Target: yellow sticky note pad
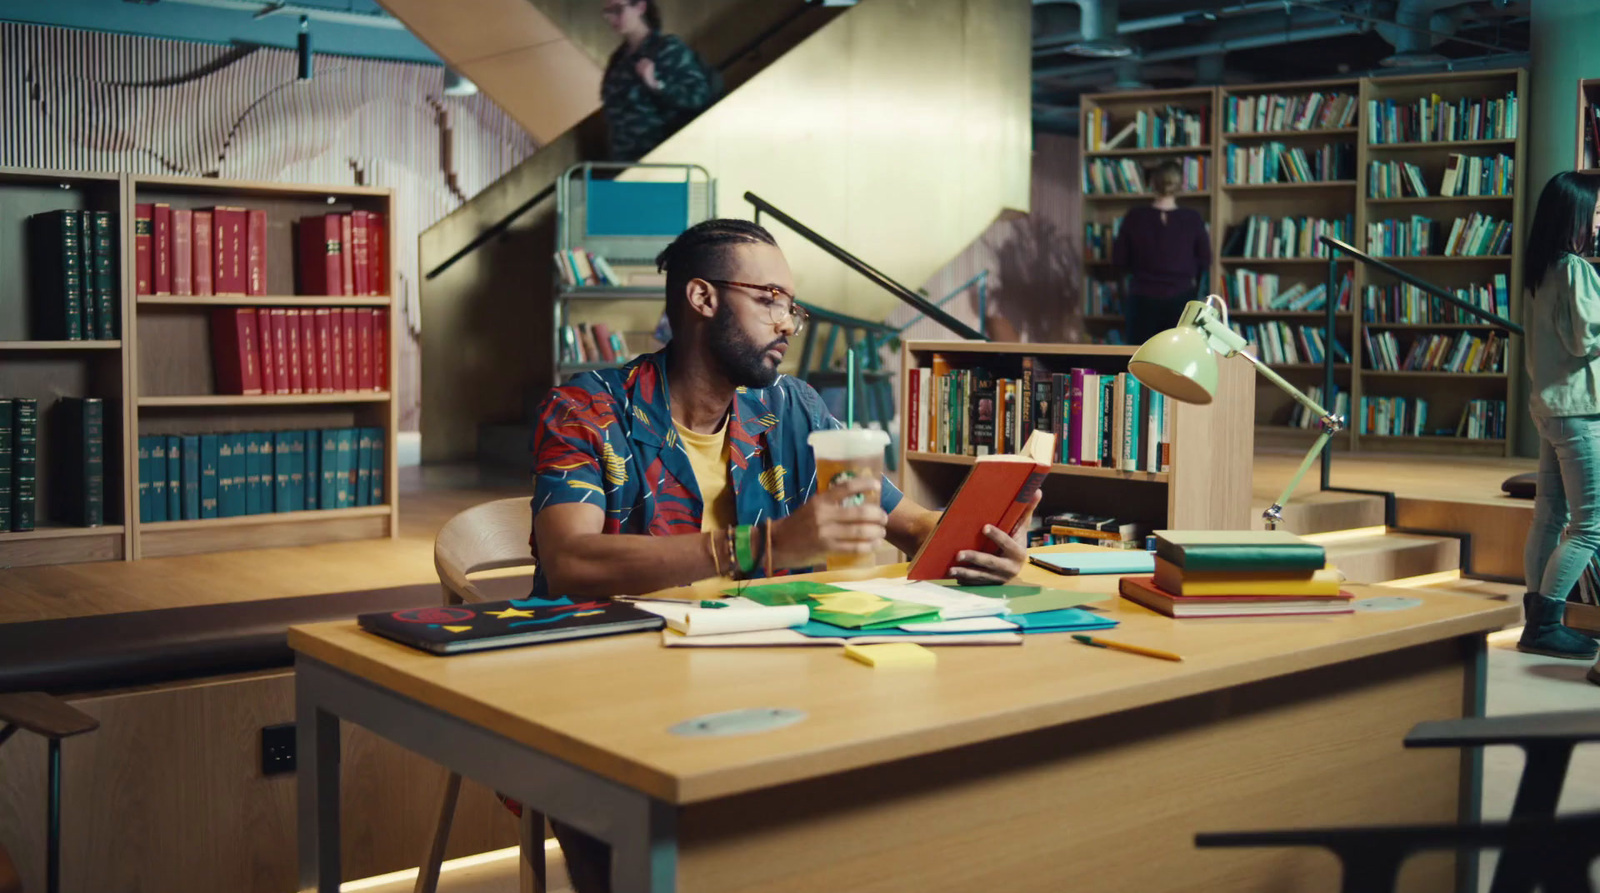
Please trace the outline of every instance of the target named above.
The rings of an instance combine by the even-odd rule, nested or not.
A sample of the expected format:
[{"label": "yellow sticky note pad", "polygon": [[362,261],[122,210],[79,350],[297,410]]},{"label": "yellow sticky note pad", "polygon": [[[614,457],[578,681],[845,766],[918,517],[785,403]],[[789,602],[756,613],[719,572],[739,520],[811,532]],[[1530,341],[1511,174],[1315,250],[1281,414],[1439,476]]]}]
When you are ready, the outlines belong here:
[{"label": "yellow sticky note pad", "polygon": [[936,665],[937,659],[934,652],[916,643],[883,643],[879,644],[853,645],[849,644],[845,645],[845,656],[875,668],[932,667]]}]

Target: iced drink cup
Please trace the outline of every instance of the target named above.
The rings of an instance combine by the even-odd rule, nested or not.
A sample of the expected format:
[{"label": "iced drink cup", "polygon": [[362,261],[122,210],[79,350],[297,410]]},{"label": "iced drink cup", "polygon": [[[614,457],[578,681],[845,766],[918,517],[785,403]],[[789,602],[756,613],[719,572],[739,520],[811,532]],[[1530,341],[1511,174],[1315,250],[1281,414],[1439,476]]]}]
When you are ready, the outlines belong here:
[{"label": "iced drink cup", "polygon": [[[881,430],[856,428],[814,431],[807,438],[814,451],[817,470],[817,486],[819,494],[858,476],[868,475],[880,481],[884,471],[884,451],[889,443],[889,435]],[[873,566],[876,561],[871,554],[830,554],[826,556],[828,570]],[[866,500],[864,494],[852,497],[858,505]]]}]

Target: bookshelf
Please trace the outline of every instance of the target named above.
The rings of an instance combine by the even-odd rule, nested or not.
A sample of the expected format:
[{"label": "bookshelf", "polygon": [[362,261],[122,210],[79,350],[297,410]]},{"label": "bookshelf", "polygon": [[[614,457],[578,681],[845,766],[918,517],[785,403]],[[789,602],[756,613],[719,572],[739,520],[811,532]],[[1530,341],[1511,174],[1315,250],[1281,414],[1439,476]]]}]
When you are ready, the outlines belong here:
[{"label": "bookshelf", "polygon": [[[370,271],[378,295],[300,295],[300,250],[295,224],[303,218],[363,211],[384,215],[378,235],[383,246],[393,246],[393,195],[388,189],[287,184],[195,178],[131,176],[126,178],[125,215],[132,220],[135,205],[165,203],[175,210],[231,206],[265,211],[264,293],[257,295],[216,295],[136,294],[132,264],[123,271],[136,331],[127,351],[130,387],[126,391],[131,443],[146,435],[217,435],[365,428],[382,438],[382,503],[312,510],[281,510],[229,516],[140,522],[133,511],[131,558],[398,536],[396,441],[399,413],[393,384],[398,357],[393,250],[383,249],[382,256],[391,262]],[[374,387],[301,393],[219,393],[213,342],[213,313],[226,308],[281,309],[288,313],[338,308],[371,315]],[[134,257],[133,228],[125,228],[123,256]],[[137,455],[132,451],[127,478],[137,484]],[[125,496],[130,506],[137,506],[138,487],[130,486]]]},{"label": "bookshelf", "polygon": [[[1253,412],[1254,370],[1241,358],[1222,362],[1216,401],[1205,407],[1171,403],[1170,460],[1168,471],[1125,471],[1112,468],[1055,463],[1043,487],[1042,513],[1073,511],[1112,516],[1126,522],[1139,522],[1152,528],[1239,529],[1249,526],[1250,480],[1254,430],[1249,421]],[[1075,366],[1105,373],[1125,372],[1134,348],[1120,345],[991,343],[960,341],[908,341],[901,348],[901,382],[910,382],[914,370],[931,367],[936,353],[954,369],[985,368],[999,378],[1018,378],[1025,356],[1047,371],[1064,373]],[[900,442],[901,484],[906,494],[923,506],[938,508],[946,505],[976,459],[970,456],[911,449],[904,436]],[[902,417],[910,419],[916,413],[903,406]]]},{"label": "bookshelf", "polygon": [[1581,172],[1600,173],[1600,127],[1600,78],[1579,79],[1577,92],[1576,145],[1574,169]]},{"label": "bookshelf", "polygon": [[[1113,122],[1134,112],[1177,104],[1197,108],[1213,103],[1208,136],[1210,194],[1190,201],[1210,220],[1215,258],[1212,290],[1240,306],[1231,290],[1248,271],[1256,277],[1275,276],[1279,293],[1300,285],[1311,289],[1327,281],[1328,261],[1321,257],[1244,257],[1224,251],[1231,228],[1258,214],[1274,221],[1284,218],[1347,219],[1352,226],[1347,242],[1367,250],[1368,223],[1422,216],[1438,222],[1445,236],[1454,220],[1478,214],[1510,224],[1508,253],[1480,256],[1384,257],[1387,262],[1450,290],[1494,283],[1495,275],[1503,276],[1511,319],[1519,312],[1525,126],[1512,137],[1373,142],[1371,111],[1390,101],[1402,107],[1436,94],[1446,103],[1516,94],[1519,108],[1526,103],[1527,77],[1522,69],[1374,78],[1358,78],[1085,96],[1085,158],[1136,154],[1093,148],[1088,115],[1104,109]],[[1363,346],[1368,335],[1387,332],[1406,345],[1433,334],[1487,336],[1492,328],[1481,324],[1392,318],[1365,320],[1362,301],[1366,287],[1395,288],[1393,278],[1342,259],[1338,267],[1352,276],[1351,308],[1338,314],[1336,331],[1352,362],[1336,364],[1336,383],[1350,401],[1352,423],[1331,445],[1336,449],[1420,450],[1432,453],[1508,456],[1519,411],[1512,373],[1396,373],[1373,369]],[[1428,400],[1427,430],[1453,425],[1472,400],[1504,400],[1507,437],[1470,439],[1432,435],[1405,437],[1360,433],[1357,415],[1363,395]],[[1282,144],[1279,156],[1297,149],[1310,153],[1330,144],[1349,145],[1354,161],[1331,180],[1311,182],[1230,182],[1230,159],[1275,143]],[[1457,155],[1470,159],[1510,158],[1513,170],[1507,194],[1439,195],[1445,169]],[[1315,436],[1315,430],[1288,426],[1295,407],[1276,387],[1258,381],[1255,411],[1257,441],[1300,450]],[[1284,121],[1298,102],[1315,93],[1323,98],[1302,129],[1263,129],[1238,125],[1240,111],[1273,108],[1271,97],[1283,97]],[[1093,282],[1115,282],[1116,269],[1086,250],[1086,316],[1092,334],[1103,338],[1121,320],[1094,298]],[[1372,164],[1414,166],[1429,194],[1376,195]],[[1256,309],[1232,311],[1238,326],[1276,322],[1321,328],[1322,312]],[[1122,196],[1083,195],[1084,223],[1108,229],[1129,205]],[[1313,118],[1329,107],[1334,93],[1354,98],[1353,110],[1342,126],[1317,126]],[[1321,385],[1321,364],[1273,364],[1299,387]],[[1580,122],[1600,100],[1600,81],[1580,82]],[[1500,369],[1516,370],[1520,361],[1509,345]],[[1580,166],[1600,164],[1584,157],[1585,137],[1580,128],[1577,144]]]}]

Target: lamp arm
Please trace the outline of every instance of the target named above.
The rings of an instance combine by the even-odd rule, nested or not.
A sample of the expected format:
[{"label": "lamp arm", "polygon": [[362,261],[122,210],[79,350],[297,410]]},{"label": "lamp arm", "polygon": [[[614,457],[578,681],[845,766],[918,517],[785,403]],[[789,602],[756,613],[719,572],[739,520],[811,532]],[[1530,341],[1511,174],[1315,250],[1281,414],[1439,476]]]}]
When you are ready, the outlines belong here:
[{"label": "lamp arm", "polygon": [[[1242,356],[1255,366],[1258,372],[1310,411],[1321,421],[1332,418],[1330,412],[1305,394],[1253,355],[1247,351],[1241,351],[1237,354]],[[1339,429],[1343,427],[1343,420],[1337,420]]]},{"label": "lamp arm", "polygon": [[1319,420],[1321,431],[1311,446],[1298,469],[1286,485],[1278,499],[1262,513],[1268,530],[1276,530],[1282,522],[1282,510],[1302,480],[1327,446],[1333,435],[1343,429],[1344,421],[1310,398],[1247,351],[1239,351],[1262,375],[1316,415]]}]

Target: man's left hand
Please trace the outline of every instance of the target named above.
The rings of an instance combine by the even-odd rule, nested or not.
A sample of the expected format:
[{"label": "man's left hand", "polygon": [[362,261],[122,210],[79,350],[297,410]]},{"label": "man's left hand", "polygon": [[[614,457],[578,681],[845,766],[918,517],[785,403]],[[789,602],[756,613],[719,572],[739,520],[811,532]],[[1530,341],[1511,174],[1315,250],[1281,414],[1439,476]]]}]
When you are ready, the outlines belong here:
[{"label": "man's left hand", "polygon": [[999,554],[964,549],[955,556],[960,565],[950,568],[950,576],[963,585],[994,585],[1007,583],[1019,573],[1027,561],[1025,538],[1030,521],[1042,497],[1042,491],[1036,491],[1024,515],[1009,535],[993,525],[985,525],[984,534],[1000,548]]}]

